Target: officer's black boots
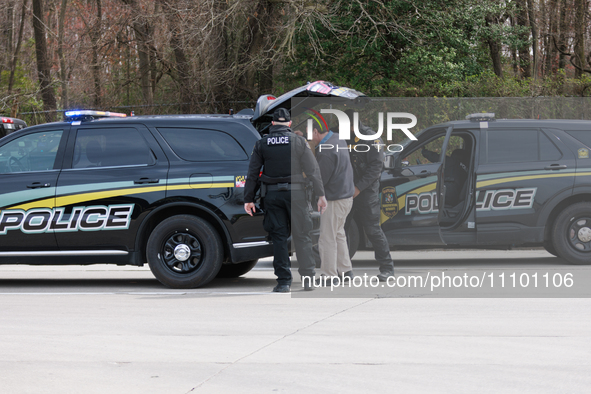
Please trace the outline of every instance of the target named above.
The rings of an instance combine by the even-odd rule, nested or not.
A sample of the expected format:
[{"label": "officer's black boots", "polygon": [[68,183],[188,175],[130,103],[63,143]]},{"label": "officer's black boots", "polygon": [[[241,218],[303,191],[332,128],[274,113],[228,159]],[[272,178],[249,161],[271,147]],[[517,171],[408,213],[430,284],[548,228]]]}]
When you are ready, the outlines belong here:
[{"label": "officer's black boots", "polygon": [[272,292],[286,293],[290,292],[290,286],[288,285],[281,285],[279,284],[273,288]]}]

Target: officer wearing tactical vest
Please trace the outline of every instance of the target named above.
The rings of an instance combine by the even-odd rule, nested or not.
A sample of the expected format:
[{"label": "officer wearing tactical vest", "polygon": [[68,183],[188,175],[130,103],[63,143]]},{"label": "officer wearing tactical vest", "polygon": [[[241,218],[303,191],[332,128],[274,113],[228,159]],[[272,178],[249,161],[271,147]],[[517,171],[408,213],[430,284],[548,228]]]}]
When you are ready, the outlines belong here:
[{"label": "officer wearing tactical vest", "polygon": [[[251,217],[255,209],[254,203],[257,181],[262,168],[261,183],[261,194],[264,198],[265,215],[263,224],[273,243],[274,257],[273,264],[278,283],[273,292],[289,292],[292,280],[287,240],[291,232],[298,260],[300,275],[313,278],[315,274],[315,262],[313,256],[310,232],[313,226],[306,198],[304,173],[311,182],[318,199],[318,210],[322,213],[326,209],[327,203],[318,165],[305,139],[293,133],[290,128],[291,124],[290,115],[286,109],[280,108],[274,112],[269,134],[256,142],[250,160],[244,194],[244,209]],[[308,280],[304,285],[304,290],[313,290]]]}]

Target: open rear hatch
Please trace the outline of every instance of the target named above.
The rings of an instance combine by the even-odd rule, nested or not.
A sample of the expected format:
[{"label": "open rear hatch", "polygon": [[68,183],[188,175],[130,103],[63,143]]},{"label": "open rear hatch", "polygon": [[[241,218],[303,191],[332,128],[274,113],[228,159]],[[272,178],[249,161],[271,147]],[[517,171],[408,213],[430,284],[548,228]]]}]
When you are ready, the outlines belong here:
[{"label": "open rear hatch", "polygon": [[316,81],[292,90],[278,97],[270,95],[261,95],[257,101],[253,116],[251,120],[253,124],[262,135],[271,123],[273,112],[278,108],[287,108],[290,112],[293,110],[297,111],[297,108],[292,107],[291,98],[302,98],[305,100],[298,100],[298,106],[311,108],[315,106],[315,101],[328,97],[354,102],[360,105],[362,105],[370,100],[362,93],[350,88],[336,86],[329,82],[323,81]]}]

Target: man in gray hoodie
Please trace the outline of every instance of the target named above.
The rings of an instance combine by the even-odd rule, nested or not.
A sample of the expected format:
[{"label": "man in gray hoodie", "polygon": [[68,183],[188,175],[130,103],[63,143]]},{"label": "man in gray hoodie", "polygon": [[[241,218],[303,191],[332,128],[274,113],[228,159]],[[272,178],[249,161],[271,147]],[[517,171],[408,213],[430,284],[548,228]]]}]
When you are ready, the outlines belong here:
[{"label": "man in gray hoodie", "polygon": [[340,139],[338,133],[322,129],[313,129],[313,139],[316,144],[316,155],[324,187],[325,195],[328,202],[326,210],[321,217],[320,226],[319,251],[321,262],[321,272],[330,278],[341,275],[352,277],[352,267],[348,249],[345,228],[345,221],[352,207],[355,188],[353,177],[353,171],[346,142]]}]

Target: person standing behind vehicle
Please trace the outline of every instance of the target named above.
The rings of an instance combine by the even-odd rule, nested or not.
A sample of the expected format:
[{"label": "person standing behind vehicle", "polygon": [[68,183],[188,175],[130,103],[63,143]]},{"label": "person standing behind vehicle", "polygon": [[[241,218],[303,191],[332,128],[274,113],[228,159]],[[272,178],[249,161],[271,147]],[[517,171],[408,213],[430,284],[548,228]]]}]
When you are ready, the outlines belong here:
[{"label": "person standing behind vehicle", "polygon": [[320,218],[320,233],[318,242],[322,273],[332,280],[340,275],[352,278],[352,266],[349,254],[345,230],[345,222],[353,204],[353,197],[355,190],[353,179],[353,171],[349,157],[346,141],[339,139],[338,133],[326,130],[313,129],[313,140],[316,144],[316,159],[320,168],[321,176],[324,186],[325,194],[328,204],[325,212]]},{"label": "person standing behind vehicle", "polygon": [[[300,276],[314,278],[315,272],[315,263],[312,253],[312,243],[310,235],[313,226],[306,199],[304,173],[311,181],[318,199],[318,210],[322,213],[326,208],[326,199],[318,165],[305,139],[293,133],[290,128],[291,124],[290,115],[286,109],[280,108],[274,112],[272,125],[269,129],[270,133],[256,142],[250,160],[244,192],[245,211],[251,216],[255,210],[254,201],[257,181],[262,168],[261,183],[261,194],[264,198],[265,209],[264,228],[268,233],[273,244],[274,257],[273,264],[278,285],[273,288],[273,292],[289,292],[292,280],[290,259],[287,241],[291,231],[297,255]],[[311,283],[304,283],[304,290],[312,290]]]},{"label": "person standing behind vehicle", "polygon": [[[353,218],[361,226],[373,246],[376,260],[379,264],[380,272],[377,276],[381,281],[386,281],[389,277],[394,275],[394,267],[387,239],[380,225],[379,181],[383,168],[384,152],[372,144],[367,152],[357,151],[351,147],[350,158],[353,169],[354,177],[355,191],[352,210],[347,219],[346,228],[350,226]],[[352,140],[349,141],[349,145],[354,147],[357,142],[354,132],[354,113],[351,109],[346,111],[350,119]],[[374,131],[359,122],[358,124],[360,133],[367,135],[374,135]],[[382,141],[378,139],[375,143],[382,145]]]}]

